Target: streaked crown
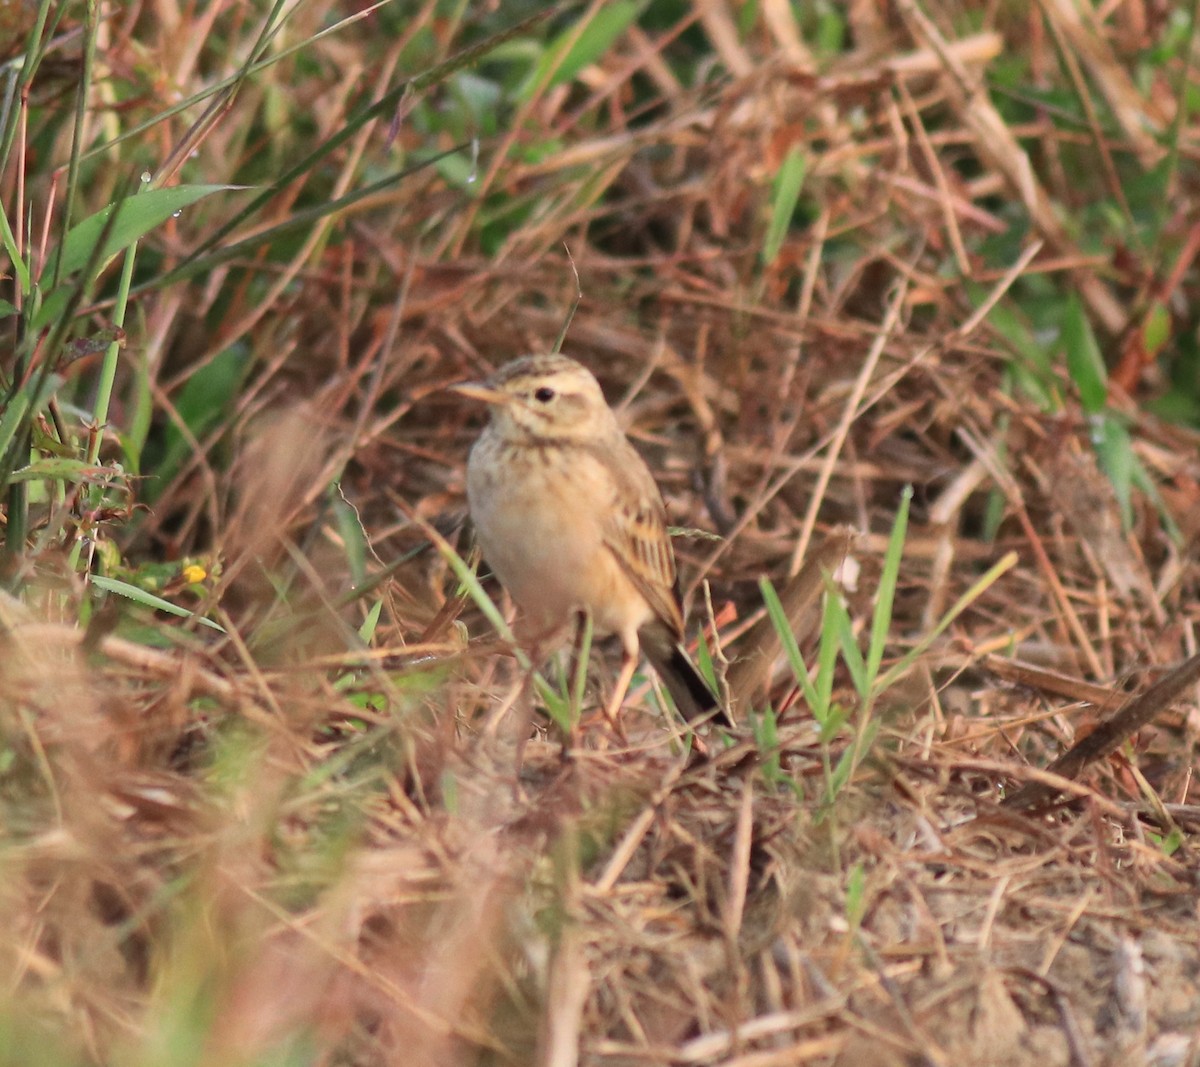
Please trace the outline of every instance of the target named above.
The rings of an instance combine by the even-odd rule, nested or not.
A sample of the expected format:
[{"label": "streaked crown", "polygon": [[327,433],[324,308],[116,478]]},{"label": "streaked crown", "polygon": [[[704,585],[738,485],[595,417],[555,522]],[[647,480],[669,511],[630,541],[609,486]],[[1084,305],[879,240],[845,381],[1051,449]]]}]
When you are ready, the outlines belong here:
[{"label": "streaked crown", "polygon": [[490,403],[494,430],[505,438],[553,440],[585,439],[617,430],[616,420],[594,375],[577,361],[560,355],[534,355],[520,358],[501,367],[486,384],[485,389],[493,395],[474,394]]}]

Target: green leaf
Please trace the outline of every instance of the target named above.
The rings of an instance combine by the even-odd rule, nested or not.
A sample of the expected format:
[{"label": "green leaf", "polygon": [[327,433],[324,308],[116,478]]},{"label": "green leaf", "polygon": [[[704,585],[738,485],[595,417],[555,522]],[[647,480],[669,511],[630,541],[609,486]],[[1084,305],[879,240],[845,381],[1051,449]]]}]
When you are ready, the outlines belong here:
[{"label": "green leaf", "polygon": [[824,706],[818,708],[819,698],[810,678],[808,670],[776,590],[768,578],[764,576],[759,579],[760,591],[773,626],[779,638],[795,679],[801,688],[808,706],[818,720],[825,718],[827,710]]},{"label": "green leaf", "polygon": [[[838,704],[834,704],[830,708],[825,719],[819,723],[818,740],[822,746],[828,746],[841,731],[847,722],[850,710]],[[853,745],[846,755],[853,756]],[[827,752],[822,758],[827,758]]]},{"label": "green leaf", "polygon": [[[31,418],[42,410],[61,384],[62,380],[58,375],[49,375],[44,381],[40,390],[36,396],[31,395],[31,386],[27,385],[18,390],[6,404],[0,405],[0,456],[4,455],[16,435],[26,420]],[[22,462],[29,457],[19,457],[18,461]]]},{"label": "green leaf", "polygon": [[826,576],[826,593],[828,609],[836,624],[836,630],[843,660],[850,674],[856,690],[865,701],[870,691],[870,680],[867,675],[866,664],[857,643],[852,621],[835,582]]},{"label": "green leaf", "polygon": [[739,40],[745,40],[752,32],[756,24],[759,13],[759,7],[758,0],[743,0],[737,15],[737,28]]},{"label": "green leaf", "polygon": [[816,38],[816,53],[821,56],[839,56],[844,52],[847,32],[847,21],[835,5],[820,5],[819,10]]},{"label": "green leaf", "polygon": [[[168,188],[149,190],[109,205],[72,228],[64,240],[61,252],[63,274],[69,274],[84,268],[115,210],[118,215],[107,235],[100,262],[106,262],[188,206],[213,193],[240,188],[232,185],[182,185]],[[43,277],[53,277],[57,263],[53,258]]]},{"label": "green leaf", "polygon": [[162,456],[149,465],[153,473],[144,486],[147,501],[153,501],[174,476],[193,448],[192,440],[202,440],[209,430],[225,417],[242,382],[250,357],[244,345],[238,344],[220,352],[206,364],[191,374],[175,402],[176,413],[188,430],[187,434],[172,420],[164,432]]},{"label": "green leaf", "polygon": [[125,597],[133,601],[157,610],[161,610],[180,617],[194,618],[200,623],[222,633],[226,632],[220,625],[189,610],[123,581],[99,575],[91,575],[91,583],[98,589]]},{"label": "green leaf", "polygon": [[8,254],[10,263],[19,286],[19,292],[26,294],[30,293],[31,281],[30,275],[27,265],[18,252],[16,241],[6,214],[0,207],[0,241]]},{"label": "green leaf", "polygon": [[1127,530],[1131,528],[1133,521],[1132,498],[1132,485],[1137,461],[1133,452],[1131,438],[1125,426],[1116,417],[1104,416],[1102,420],[1096,445],[1098,460],[1113,486],[1120,510],[1123,528]]},{"label": "green leaf", "polygon": [[[190,205],[213,193],[241,188],[233,185],[182,185],[168,188],[147,190],[112,204],[84,220],[70,230],[56,256],[52,256],[42,276],[47,281],[57,276],[65,278],[86,266],[103,235],[104,244],[97,261],[101,267],[141,238]],[[43,328],[58,317],[68,302],[71,287],[64,284],[48,293],[34,321],[34,330]],[[118,215],[104,236],[114,211]]]},{"label": "green leaf", "polygon": [[[990,544],[996,540],[1002,522],[1007,513],[1008,503],[1002,491],[994,487],[988,493],[987,500],[984,510],[983,531],[983,540]],[[1001,414],[994,421],[994,461],[1000,469],[1005,470],[1009,467],[1008,444],[1011,419],[1008,414]],[[1010,383],[1006,381],[1001,385],[1005,394],[1011,394]]]},{"label": "green leaf", "polygon": [[837,590],[827,583],[823,607],[822,625],[818,649],[818,664],[815,682],[816,704],[811,708],[823,731],[837,716],[832,713],[832,694],[835,670],[841,636],[841,619],[846,613]]},{"label": "green leaf", "polygon": [[546,689],[539,688],[539,693],[545,706],[547,714],[558,727],[565,732],[569,732],[572,727],[573,712],[570,698],[547,684]]},{"label": "green leaf", "polygon": [[132,378],[127,396],[126,432],[116,431],[123,451],[127,468],[136,476],[142,471],[142,456],[150,431],[154,411],[150,380],[149,361],[144,351],[138,351],[135,355]]},{"label": "green leaf", "polygon": [[[1058,410],[1061,406],[1061,383],[1054,370],[1048,349],[1035,335],[1033,327],[1024,313],[1018,310],[1012,300],[998,302],[988,314],[987,321],[1012,347],[1014,354],[1007,364],[1007,372],[1019,387],[1031,396],[1045,410]],[[982,287],[970,286],[969,293],[973,306],[979,307],[988,294]]]},{"label": "green leaf", "polygon": [[752,716],[753,735],[762,761],[762,767],[765,780],[772,783],[779,781],[781,777],[781,769],[778,732],[778,720],[774,709],[767,707],[760,716]]},{"label": "green leaf", "polygon": [[858,929],[866,912],[866,901],[865,894],[867,878],[865,868],[861,862],[856,862],[850,868],[846,882],[846,915],[851,928]]},{"label": "green leaf", "polygon": [[[852,744],[845,748],[834,767],[827,774],[827,796],[830,803],[840,793],[849,780],[855,765],[855,754],[860,749],[858,745]],[[865,740],[861,747],[865,751],[869,746]],[[869,729],[874,724],[867,724]]]},{"label": "green leaf", "polygon": [[346,500],[340,483],[335,482],[330,488],[327,495],[329,506],[332,512],[338,536],[342,545],[352,583],[357,586],[366,580],[366,560],[368,548],[366,537],[358,511]]},{"label": "green leaf", "polygon": [[705,635],[702,630],[698,636],[696,663],[703,677],[714,693],[720,692],[720,686],[716,679],[716,672],[711,652]]},{"label": "green leaf", "polygon": [[1149,308],[1142,327],[1142,343],[1145,353],[1151,357],[1155,357],[1171,337],[1171,317],[1166,307],[1161,303],[1155,302]]},{"label": "green leaf", "polygon": [[1077,296],[1072,294],[1068,302],[1062,330],[1062,336],[1066,351],[1068,372],[1079,393],[1083,409],[1090,414],[1096,414],[1104,410],[1107,403],[1107,372],[1095,337],[1082,305]]},{"label": "green leaf", "polygon": [[368,611],[367,616],[358,631],[358,635],[365,645],[369,646],[374,638],[383,605],[383,600],[376,600]]},{"label": "green leaf", "polygon": [[1173,827],[1167,835],[1159,840],[1159,845],[1165,856],[1171,856],[1181,847],[1185,840],[1182,831],[1177,827]]},{"label": "green leaf", "polygon": [[872,684],[878,673],[890,627],[893,606],[913,490],[909,484],[902,492],[901,505],[896,517],[886,552],[873,615],[866,668],[868,685]]},{"label": "green leaf", "polygon": [[594,636],[594,622],[590,612],[584,612],[582,630],[579,635],[578,648],[575,665],[575,675],[570,688],[570,701],[565,722],[559,722],[560,728],[570,731],[581,720],[586,688],[587,672]]},{"label": "green leaf", "polygon": [[807,171],[807,160],[800,145],[792,145],[774,179],[770,220],[762,251],[762,260],[765,266],[772,264],[778,255],[789,229]]},{"label": "green leaf", "polygon": [[75,482],[89,482],[98,484],[109,480],[113,472],[107,468],[90,464],[78,459],[58,457],[45,457],[12,472],[9,477],[10,482],[32,481],[46,479]]},{"label": "green leaf", "polygon": [[[577,29],[573,26],[567,30],[546,50],[537,68],[523,90],[522,96],[527,98],[543,84],[548,88],[571,81],[587,66],[595,62],[608,51],[614,42],[638,15],[641,5],[630,0],[615,0],[600,7],[587,25],[576,37]],[[549,82],[544,81],[549,72]]]}]

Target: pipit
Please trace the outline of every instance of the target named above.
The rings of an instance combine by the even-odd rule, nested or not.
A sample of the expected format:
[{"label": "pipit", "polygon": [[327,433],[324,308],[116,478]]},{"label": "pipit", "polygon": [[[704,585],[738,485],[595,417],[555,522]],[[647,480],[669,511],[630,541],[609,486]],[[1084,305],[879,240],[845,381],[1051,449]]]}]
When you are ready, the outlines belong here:
[{"label": "pipit", "polygon": [[594,376],[578,362],[558,355],[523,357],[504,366],[487,382],[455,386],[459,393],[489,404],[491,419],[470,453],[467,476],[468,502],[483,555],[537,634],[558,633],[582,612],[589,613],[597,635],[618,635],[625,659],[605,715],[614,722],[637,665],[639,648],[643,648],[688,722],[710,715],[729,726],[732,721],[683,648],[684,624],[675,564],[662,498],[649,469],[624,435]]}]

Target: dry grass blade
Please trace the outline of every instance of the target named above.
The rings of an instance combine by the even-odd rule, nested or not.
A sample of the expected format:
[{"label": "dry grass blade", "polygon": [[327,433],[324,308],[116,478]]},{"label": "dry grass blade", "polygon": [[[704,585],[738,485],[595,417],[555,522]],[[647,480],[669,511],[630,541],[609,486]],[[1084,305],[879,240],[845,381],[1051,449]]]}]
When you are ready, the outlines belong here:
[{"label": "dry grass blade", "polygon": [[1012,659],[1008,659],[992,654],[983,658],[981,665],[998,676],[1024,686],[1071,700],[1090,703],[1102,710],[1106,711],[1119,704],[1123,696],[1116,690],[1108,687],[1095,685],[1071,676]]},{"label": "dry grass blade", "polygon": [[[1132,700],[1052,763],[1047,769],[1048,773],[1074,780],[1091,764],[1113,753],[1131,736],[1154,720],[1200,678],[1200,654],[1181,663]],[[1055,791],[1044,783],[1030,783],[1004,799],[1004,806],[1023,812],[1051,800]]]}]

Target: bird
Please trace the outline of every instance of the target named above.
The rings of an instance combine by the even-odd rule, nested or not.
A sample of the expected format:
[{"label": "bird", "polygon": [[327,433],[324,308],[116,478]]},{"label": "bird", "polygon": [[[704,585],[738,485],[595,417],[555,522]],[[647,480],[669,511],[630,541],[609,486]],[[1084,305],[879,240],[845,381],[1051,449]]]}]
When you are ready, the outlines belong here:
[{"label": "bird", "polygon": [[615,723],[643,649],[688,723],[711,719],[732,728],[730,715],[683,647],[684,621],[675,561],[662,498],[651,471],[624,434],[594,375],[577,360],[557,354],[525,356],[506,363],[485,382],[465,382],[453,387],[457,393],[488,405],[491,417],[470,452],[467,467],[468,505],[482,554],[535,633],[547,638],[584,613],[590,614],[597,636],[617,635],[623,650],[622,668],[604,714]]}]

